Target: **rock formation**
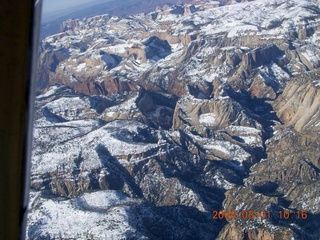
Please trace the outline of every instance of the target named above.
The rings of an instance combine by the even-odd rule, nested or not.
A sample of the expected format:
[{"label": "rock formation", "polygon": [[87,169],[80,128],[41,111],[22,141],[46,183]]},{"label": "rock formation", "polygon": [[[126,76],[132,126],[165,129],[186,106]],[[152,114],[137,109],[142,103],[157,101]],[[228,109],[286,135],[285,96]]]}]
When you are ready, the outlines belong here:
[{"label": "rock formation", "polygon": [[[320,4],[316,1],[225,1],[213,2],[196,0],[183,5],[159,7],[154,12],[126,17],[103,15],[90,18],[70,20],[62,24],[60,33],[43,39],[40,51],[31,178],[32,197],[28,229],[29,239],[51,238],[139,239],[319,239],[320,199],[318,195],[320,187],[319,130],[320,126],[319,33]],[[88,223],[70,224],[72,235],[59,229],[66,229],[63,220],[67,209],[78,222],[81,215]],[[213,218],[213,210],[233,211],[239,218]],[[248,210],[255,214],[252,219],[248,219]]]}]

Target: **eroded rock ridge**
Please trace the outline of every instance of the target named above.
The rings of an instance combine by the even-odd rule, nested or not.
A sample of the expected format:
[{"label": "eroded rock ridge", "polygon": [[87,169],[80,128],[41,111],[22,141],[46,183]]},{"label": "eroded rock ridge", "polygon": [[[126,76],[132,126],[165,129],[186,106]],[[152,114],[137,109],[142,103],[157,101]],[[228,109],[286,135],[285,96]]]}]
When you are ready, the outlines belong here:
[{"label": "eroded rock ridge", "polygon": [[[121,17],[102,15],[91,18],[66,21],[61,28],[61,33],[45,38],[41,46],[38,77],[31,186],[32,190],[28,232],[29,239],[56,238],[103,239],[319,239],[320,192],[320,157],[319,153],[320,107],[320,16],[319,1],[274,1],[259,0],[255,1],[238,1],[234,4],[221,6],[230,2],[196,1],[189,4],[160,7],[151,13]],[[271,212],[271,219],[212,219],[212,211],[220,209],[242,211],[251,210],[257,213],[263,210]],[[278,211],[288,211],[292,214],[305,209],[308,219],[291,218],[287,220],[277,218]],[[62,222],[66,210],[71,218],[78,219],[75,224]],[[87,225],[82,219],[91,218]]]}]

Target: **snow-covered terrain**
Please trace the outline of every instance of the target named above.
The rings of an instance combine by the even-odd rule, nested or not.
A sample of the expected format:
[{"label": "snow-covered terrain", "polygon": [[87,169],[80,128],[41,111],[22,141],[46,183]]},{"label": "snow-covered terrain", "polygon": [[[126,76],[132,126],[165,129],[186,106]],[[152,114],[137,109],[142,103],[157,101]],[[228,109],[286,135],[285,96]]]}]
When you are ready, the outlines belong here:
[{"label": "snow-covered terrain", "polygon": [[[319,199],[315,194],[319,189],[319,155],[318,150],[320,126],[320,61],[319,56],[320,14],[319,1],[291,0],[269,1],[265,0],[245,1],[197,1],[190,4],[159,7],[151,13],[126,16],[99,15],[91,18],[68,20],[61,25],[62,32],[44,39],[40,51],[34,135],[31,175],[31,193],[28,239],[274,239],[319,239]],[[259,221],[212,219],[212,211],[222,209],[260,211],[264,209],[276,214],[282,209],[293,211],[305,209],[311,213],[309,221]]]},{"label": "snow-covered terrain", "polygon": [[[33,210],[30,214],[28,232],[34,233],[27,235],[29,239],[51,238],[66,239],[86,239],[90,238],[99,239],[122,239],[130,236],[135,230],[134,226],[130,226],[128,222],[128,212],[131,212],[130,206],[139,203],[139,200],[131,199],[123,194],[121,191],[103,191],[87,193],[81,197],[70,200],[64,199],[58,199],[43,198],[39,192],[30,192],[30,205]],[[46,232],[38,231],[32,231],[40,225],[46,229]],[[148,239],[144,236],[140,236],[139,239]]]}]

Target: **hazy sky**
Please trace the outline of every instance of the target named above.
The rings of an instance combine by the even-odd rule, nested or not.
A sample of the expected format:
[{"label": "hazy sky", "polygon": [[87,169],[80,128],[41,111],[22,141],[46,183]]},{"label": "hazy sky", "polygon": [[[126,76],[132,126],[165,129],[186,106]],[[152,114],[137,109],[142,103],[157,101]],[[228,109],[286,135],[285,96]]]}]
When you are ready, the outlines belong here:
[{"label": "hazy sky", "polygon": [[51,13],[63,10],[74,7],[84,4],[92,2],[102,2],[102,0],[43,0],[42,12],[45,14],[47,13]]}]

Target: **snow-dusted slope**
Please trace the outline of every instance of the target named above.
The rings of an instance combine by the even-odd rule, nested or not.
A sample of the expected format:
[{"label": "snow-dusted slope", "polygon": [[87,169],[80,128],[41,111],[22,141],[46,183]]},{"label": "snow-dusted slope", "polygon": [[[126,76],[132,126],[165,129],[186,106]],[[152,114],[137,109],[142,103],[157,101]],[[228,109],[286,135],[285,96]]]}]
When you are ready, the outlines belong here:
[{"label": "snow-dusted slope", "polygon": [[[50,76],[41,75],[40,83],[53,83],[58,81],[71,86],[79,86],[75,89],[85,92],[96,93],[115,91],[109,84],[110,78],[119,77],[124,81],[137,81],[145,71],[151,68],[161,68],[160,76],[164,75],[166,71],[175,71],[175,62],[180,61],[184,58],[185,48],[191,40],[198,39],[205,42],[206,47],[199,51],[197,56],[205,59],[213,55],[223,57],[226,52],[231,60],[224,64],[207,69],[207,61],[192,60],[182,75],[196,81],[205,79],[209,81],[224,76],[232,69],[233,56],[252,50],[258,45],[276,44],[283,50],[289,47],[295,39],[305,40],[309,43],[298,51],[299,57],[304,65],[310,68],[319,65],[319,59],[311,53],[317,50],[318,38],[319,33],[317,27],[319,22],[318,11],[316,7],[308,1],[267,1],[261,0],[257,1],[206,9],[189,14],[165,8],[147,15],[140,14],[127,18],[112,17],[104,15],[84,20],[71,20],[65,23],[65,32],[44,39],[42,59],[44,60],[53,55],[56,60],[49,70],[44,65],[42,71],[51,71],[54,63],[54,74]],[[98,82],[101,89],[95,90],[90,85],[86,90],[82,85],[88,82]],[[292,59],[291,68],[296,67],[295,59]],[[149,36],[154,36],[152,41],[147,40]],[[242,48],[240,47],[250,47],[251,49]],[[295,74],[294,68],[291,74]]]},{"label": "snow-dusted slope", "polygon": [[[30,214],[28,232],[29,232],[28,239],[58,238],[63,239],[86,239],[90,238],[99,239],[119,239],[129,237],[135,230],[136,226],[130,226],[128,222],[128,212],[132,212],[131,205],[138,204],[139,200],[130,199],[121,192],[113,191],[99,191],[101,192],[85,193],[82,197],[73,199],[72,200],[43,198],[39,192],[31,192],[30,197],[30,203],[33,210]],[[42,231],[36,227],[40,225],[47,230]],[[140,239],[148,239],[144,236],[138,235]],[[34,228],[38,230],[33,231]]]},{"label": "snow-dusted slope", "polygon": [[[102,15],[81,20],[69,20],[63,23],[62,32],[44,39],[41,49],[38,89],[41,93],[36,99],[36,108],[31,186],[33,190],[30,208],[28,235],[30,239],[52,238],[109,239],[240,239],[244,238],[287,239],[318,239],[319,202],[315,192],[319,191],[319,156],[318,149],[320,125],[319,55],[320,17],[319,1],[284,0],[278,1],[257,0],[253,1],[223,1],[234,5],[219,6],[216,1],[194,1],[195,5],[164,6],[151,13],[120,17]],[[302,207],[310,212],[310,220],[300,221],[256,220],[249,222],[244,219],[212,220],[212,210],[235,209],[240,215],[243,210],[269,210],[275,215],[281,210],[298,211]]]}]

